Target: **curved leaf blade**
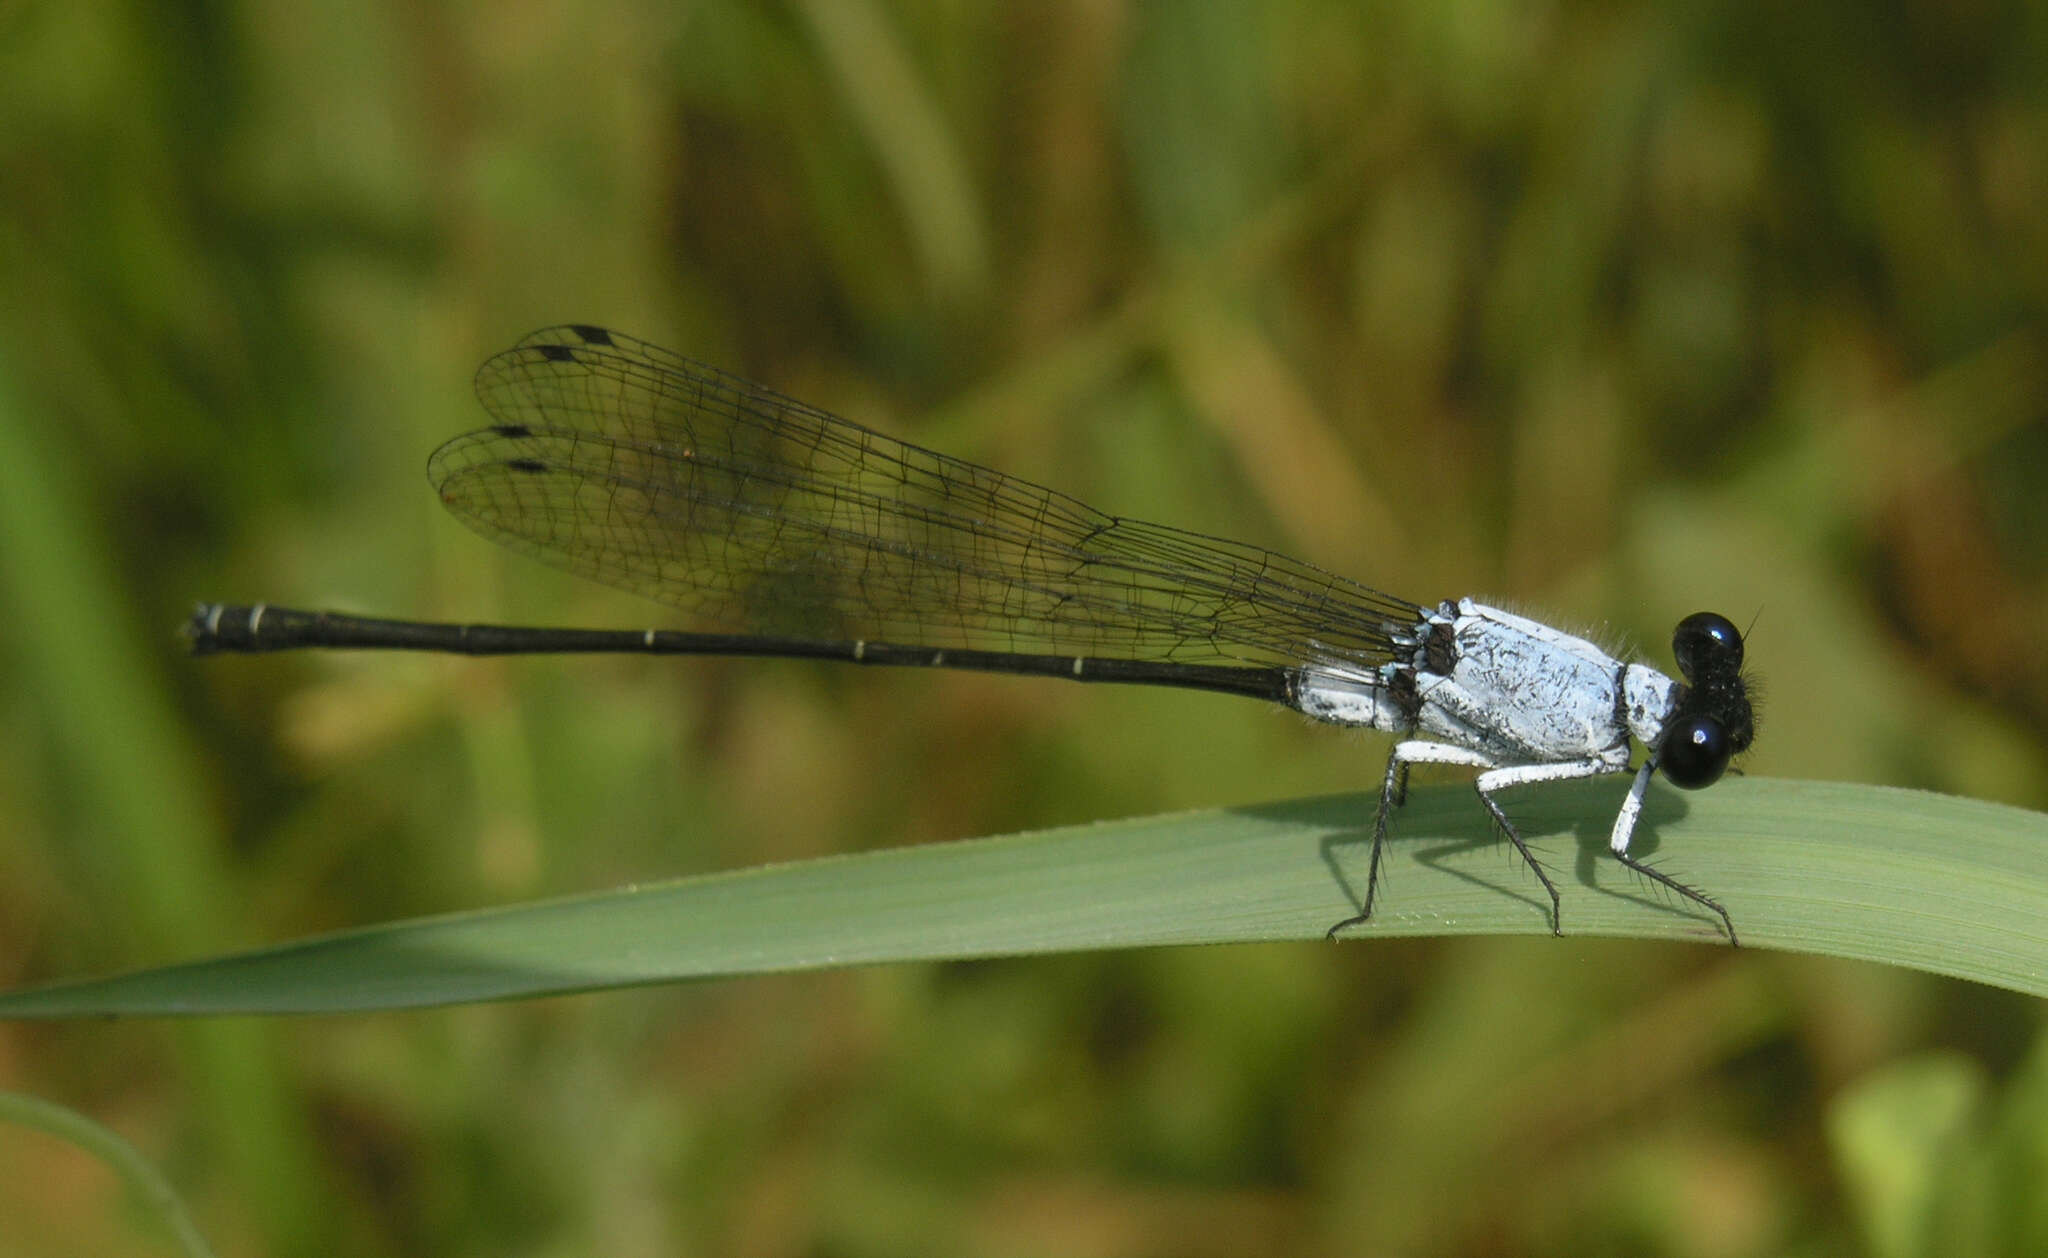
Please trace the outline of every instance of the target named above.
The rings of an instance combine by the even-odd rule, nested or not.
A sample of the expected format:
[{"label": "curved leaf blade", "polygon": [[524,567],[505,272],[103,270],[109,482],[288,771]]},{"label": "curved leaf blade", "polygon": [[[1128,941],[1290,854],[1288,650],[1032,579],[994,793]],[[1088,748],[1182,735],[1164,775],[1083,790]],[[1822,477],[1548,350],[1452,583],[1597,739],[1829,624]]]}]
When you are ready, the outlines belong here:
[{"label": "curved leaf blade", "polygon": [[[379,925],[233,955],[0,995],[0,1018],[341,1012],[421,1007],[824,967],[1158,945],[1313,939],[1356,909],[1376,799],[1352,795],[1103,823],[767,866],[568,898]],[[1638,849],[1725,902],[1746,945],[1880,961],[2048,996],[2048,816],[2004,806],[1891,788],[1743,778],[1696,797],[1653,791]],[[1376,920],[1346,936],[1548,933],[1548,899],[1486,828],[1468,789],[1419,789],[1399,815]],[[1627,874],[1604,855],[1619,784],[1593,782],[1532,791],[1512,803],[1517,822],[1560,881],[1568,934],[1722,942],[1717,926]]]}]

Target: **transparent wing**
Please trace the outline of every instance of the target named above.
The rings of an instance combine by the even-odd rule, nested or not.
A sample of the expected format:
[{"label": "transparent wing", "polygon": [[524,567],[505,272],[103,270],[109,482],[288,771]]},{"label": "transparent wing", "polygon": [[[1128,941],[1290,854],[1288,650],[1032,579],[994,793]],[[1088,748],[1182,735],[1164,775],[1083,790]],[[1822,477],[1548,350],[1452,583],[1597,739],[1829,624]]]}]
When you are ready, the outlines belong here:
[{"label": "transparent wing", "polygon": [[574,325],[538,331],[479,369],[476,392],[496,425],[453,439],[432,455],[428,473],[446,506],[477,532],[571,571],[681,609],[703,627],[717,631],[1097,657],[1286,664],[1333,658],[1372,664],[1388,657],[1390,629],[1414,621],[1416,606],[1265,549],[1102,513],[1068,496],[990,469],[904,443],[622,334]]}]

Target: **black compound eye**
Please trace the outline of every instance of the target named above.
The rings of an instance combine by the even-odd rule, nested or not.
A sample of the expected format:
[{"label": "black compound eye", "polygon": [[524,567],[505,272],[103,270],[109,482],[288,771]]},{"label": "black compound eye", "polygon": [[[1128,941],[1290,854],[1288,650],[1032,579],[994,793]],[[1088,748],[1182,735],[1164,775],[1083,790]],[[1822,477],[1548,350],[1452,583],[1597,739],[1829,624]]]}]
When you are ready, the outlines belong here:
[{"label": "black compound eye", "polygon": [[1681,673],[1690,680],[1702,674],[1723,675],[1738,673],[1743,657],[1743,642],[1740,632],[1732,622],[1717,613],[1699,612],[1688,616],[1678,624],[1673,637],[1673,654]]},{"label": "black compound eye", "polygon": [[1673,784],[1685,789],[1701,789],[1714,783],[1725,771],[1733,750],[1727,733],[1720,722],[1713,717],[1696,715],[1680,718],[1666,731],[1660,743],[1659,768]]}]

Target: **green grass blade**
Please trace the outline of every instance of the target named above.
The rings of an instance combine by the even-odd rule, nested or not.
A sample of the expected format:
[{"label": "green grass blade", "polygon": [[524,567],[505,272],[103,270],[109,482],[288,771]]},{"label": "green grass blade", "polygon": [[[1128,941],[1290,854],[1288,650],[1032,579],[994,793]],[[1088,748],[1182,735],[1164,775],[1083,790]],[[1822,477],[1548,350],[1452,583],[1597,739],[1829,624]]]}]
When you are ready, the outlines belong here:
[{"label": "green grass blade", "polygon": [[[0,995],[0,1017],[322,1012],[430,1006],[670,981],[862,964],[1158,945],[1315,938],[1352,911],[1363,880],[1373,798],[1354,795],[1106,823],[770,866],[521,906],[388,924],[231,956]],[[2048,996],[2048,817],[2010,807],[1889,788],[1741,778],[1696,796],[1653,790],[1638,850],[1724,901],[1747,945],[1887,962]],[[1467,789],[1419,790],[1398,817],[1382,908],[1360,936],[1548,932],[1547,900],[1485,825]],[[1718,928],[1607,860],[1604,842],[1622,784],[1611,780],[1526,792],[1512,810],[1560,884],[1567,933],[1719,942]]]},{"label": "green grass blade", "polygon": [[0,1091],[0,1123],[12,1123],[62,1139],[98,1159],[125,1183],[141,1206],[152,1216],[178,1251],[190,1258],[213,1258],[214,1252],[197,1228],[174,1187],[160,1169],[117,1132],[75,1110],[23,1094]]}]

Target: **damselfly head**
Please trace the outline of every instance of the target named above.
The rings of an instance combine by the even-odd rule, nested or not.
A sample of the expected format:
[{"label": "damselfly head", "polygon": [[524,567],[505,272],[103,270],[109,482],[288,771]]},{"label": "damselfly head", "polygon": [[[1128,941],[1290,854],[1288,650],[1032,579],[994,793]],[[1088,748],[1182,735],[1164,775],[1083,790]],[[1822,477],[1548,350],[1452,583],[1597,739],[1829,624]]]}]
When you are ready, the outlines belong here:
[{"label": "damselfly head", "polygon": [[1672,783],[1686,789],[1700,789],[1717,781],[1733,757],[1748,749],[1754,737],[1754,717],[1747,680],[1742,673],[1744,646],[1741,633],[1724,615],[1701,611],[1684,618],[1674,631],[1673,654],[1685,682],[1677,711],[1664,731],[1657,748],[1660,769]]}]

